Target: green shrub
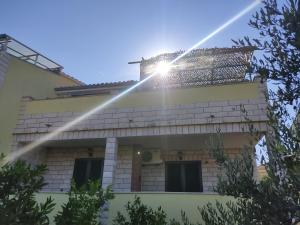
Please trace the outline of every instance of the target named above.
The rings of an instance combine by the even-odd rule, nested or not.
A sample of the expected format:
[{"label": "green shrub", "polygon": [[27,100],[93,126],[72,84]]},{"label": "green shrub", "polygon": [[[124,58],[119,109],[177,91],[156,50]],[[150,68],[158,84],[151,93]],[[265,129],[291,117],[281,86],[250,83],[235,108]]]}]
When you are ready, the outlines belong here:
[{"label": "green shrub", "polygon": [[55,221],[56,225],[94,225],[101,224],[98,220],[99,214],[105,210],[105,207],[104,207],[108,200],[113,199],[114,196],[110,187],[106,189],[107,190],[102,189],[99,181],[93,181],[84,186],[78,189],[73,181],[71,187],[71,188],[68,194],[69,195],[69,199],[67,203],[63,204],[62,209],[55,217]]},{"label": "green shrub", "polygon": [[[34,193],[38,192],[45,185],[43,175],[47,169],[45,165],[40,165],[33,167],[23,161],[19,160],[14,163],[10,163],[6,164],[0,168],[0,224],[19,225],[49,225],[49,220],[48,215],[53,209],[55,204],[51,198],[47,198],[45,202],[38,204],[35,200]],[[3,159],[3,155],[0,160]]]},{"label": "green shrub", "polygon": [[116,217],[113,221],[113,225],[166,225],[168,224],[167,220],[167,216],[165,212],[163,211],[161,207],[159,207],[155,210],[152,209],[152,208],[142,204],[140,197],[135,196],[133,203],[129,202],[128,202],[126,206],[127,216],[122,215],[119,211]]}]

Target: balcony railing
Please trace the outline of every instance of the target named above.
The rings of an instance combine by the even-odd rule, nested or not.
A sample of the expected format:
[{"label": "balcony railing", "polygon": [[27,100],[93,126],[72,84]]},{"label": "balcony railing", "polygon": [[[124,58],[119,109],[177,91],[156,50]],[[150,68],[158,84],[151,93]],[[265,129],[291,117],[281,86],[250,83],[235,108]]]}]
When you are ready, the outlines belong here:
[{"label": "balcony railing", "polygon": [[63,67],[57,63],[43,55],[34,50],[13,38],[6,34],[0,34],[0,51],[5,51],[10,54],[20,59],[44,69],[54,72],[58,72],[62,71]]}]

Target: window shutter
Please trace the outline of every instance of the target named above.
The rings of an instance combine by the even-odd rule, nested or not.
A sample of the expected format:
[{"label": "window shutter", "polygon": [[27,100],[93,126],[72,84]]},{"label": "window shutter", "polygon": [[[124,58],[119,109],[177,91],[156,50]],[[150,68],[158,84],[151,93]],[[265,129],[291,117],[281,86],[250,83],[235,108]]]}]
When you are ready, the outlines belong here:
[{"label": "window shutter", "polygon": [[104,160],[100,160],[98,159],[96,160],[92,160],[91,163],[91,167],[89,177],[90,180],[101,180],[102,178],[103,161]]},{"label": "window shutter", "polygon": [[86,181],[86,177],[87,161],[85,160],[80,159],[76,159],[75,162],[73,176],[75,182],[77,186],[77,187],[81,187]]},{"label": "window shutter", "polygon": [[166,191],[173,192],[202,192],[203,190],[202,180],[201,161],[176,161],[172,162],[166,162]]}]

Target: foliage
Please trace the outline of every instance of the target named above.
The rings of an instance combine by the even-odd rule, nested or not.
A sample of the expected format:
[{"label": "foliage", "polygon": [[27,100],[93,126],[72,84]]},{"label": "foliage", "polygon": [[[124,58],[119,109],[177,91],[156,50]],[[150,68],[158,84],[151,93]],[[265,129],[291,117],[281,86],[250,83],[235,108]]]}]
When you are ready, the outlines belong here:
[{"label": "foliage", "polygon": [[[140,197],[135,196],[133,203],[129,202],[128,202],[126,206],[125,205],[128,216],[125,216],[118,212],[116,217],[113,221],[113,225],[166,225],[168,224],[167,220],[167,216],[165,212],[163,211],[161,207],[159,207],[155,210],[154,210],[150,207],[147,206],[142,203]],[[176,221],[172,221],[170,225],[177,225]]]},{"label": "foliage", "polygon": [[[300,203],[291,201],[290,194],[285,192],[287,191],[277,181],[269,177],[266,177],[259,182],[255,182],[249,174],[253,169],[252,160],[250,154],[243,154],[243,155],[234,159],[228,159],[224,165],[225,174],[219,181],[217,188],[218,193],[229,195],[235,197],[235,201],[229,201],[226,205],[222,205],[218,200],[215,205],[209,204],[199,210],[205,223],[210,225],[215,224],[244,224],[248,225],[261,224],[292,224],[292,217],[296,221],[299,212],[296,205]],[[299,191],[299,186],[295,188]],[[299,195],[294,197],[298,199]],[[235,169],[230,168],[231,166]]]},{"label": "foliage", "polygon": [[279,3],[275,0],[267,0],[262,1],[263,7],[254,15],[252,20],[250,20],[249,25],[257,31],[259,35],[258,38],[250,39],[249,36],[234,42],[239,46],[252,46],[256,49],[261,50],[263,55],[262,58],[253,57],[250,73],[254,74],[258,74],[265,80],[271,80],[280,85],[277,91],[277,97],[280,102],[286,102],[292,104],[295,99],[299,99],[300,95],[300,79],[299,75],[300,61],[300,27],[299,23],[300,13],[300,4],[299,0],[287,0]]},{"label": "foliage", "polygon": [[72,181],[71,188],[68,194],[69,198],[67,203],[62,206],[62,210],[55,216],[55,223],[58,225],[93,225],[102,224],[98,221],[99,211],[103,213],[108,200],[113,199],[114,196],[110,187],[106,189],[102,189],[99,181],[88,182],[88,184],[79,188],[76,187],[74,181]]},{"label": "foliage", "polygon": [[34,194],[40,190],[45,185],[43,175],[46,170],[46,165],[40,165],[33,167],[23,161],[19,160],[14,163],[10,163],[3,165],[0,169],[0,224],[21,225],[30,225],[34,224],[39,225],[45,225],[49,224],[49,219],[47,215],[53,210],[55,204],[51,198],[47,198],[45,202],[39,204],[35,201]]},{"label": "foliage", "polygon": [[234,159],[226,158],[222,147],[216,149],[216,160],[224,170],[224,175],[219,181],[217,188],[218,193],[234,196],[235,200],[223,205],[217,201],[215,205],[209,204],[199,210],[206,225],[223,224],[243,224],[248,225],[260,224],[264,225],[289,224],[297,224],[300,220],[300,128],[299,119],[294,120],[291,128],[292,114],[299,113],[300,81],[300,0],[287,0],[279,6],[276,0],[265,0],[263,4],[263,8],[255,14],[249,25],[259,32],[259,38],[250,40],[249,36],[234,42],[239,46],[251,45],[262,52],[261,59],[253,58],[250,70],[251,74],[257,74],[261,77],[262,81],[274,85],[268,94],[269,105],[268,112],[268,125],[269,129],[266,135],[266,140],[263,144],[266,149],[266,158],[262,158],[267,170],[268,176],[259,182],[255,182],[251,177],[254,169],[251,156],[255,151],[254,147],[248,147],[244,154]]}]

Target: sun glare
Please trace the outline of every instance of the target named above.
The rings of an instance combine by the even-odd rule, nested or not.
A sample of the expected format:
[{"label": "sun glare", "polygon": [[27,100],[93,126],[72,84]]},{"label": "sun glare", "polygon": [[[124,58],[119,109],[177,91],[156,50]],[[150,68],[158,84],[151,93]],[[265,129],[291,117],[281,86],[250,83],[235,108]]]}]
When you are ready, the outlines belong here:
[{"label": "sun glare", "polygon": [[164,61],[159,62],[156,66],[156,73],[157,73],[162,76],[166,76],[170,70],[171,65],[168,63]]}]

